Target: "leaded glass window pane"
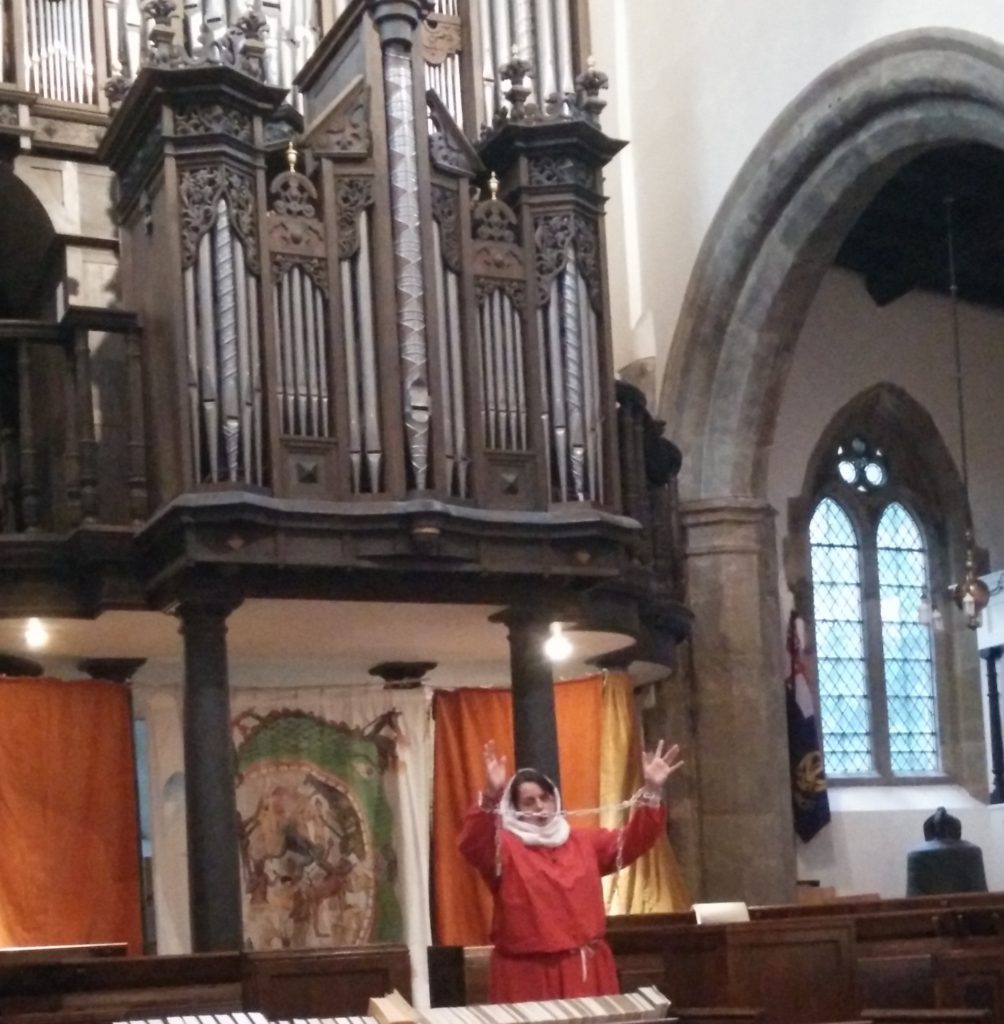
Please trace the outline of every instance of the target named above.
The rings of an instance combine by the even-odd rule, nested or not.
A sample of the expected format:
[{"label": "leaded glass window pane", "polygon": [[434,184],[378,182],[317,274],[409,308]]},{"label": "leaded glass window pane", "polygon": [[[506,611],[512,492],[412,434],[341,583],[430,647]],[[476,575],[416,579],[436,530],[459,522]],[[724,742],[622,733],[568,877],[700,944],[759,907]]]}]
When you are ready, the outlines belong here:
[{"label": "leaded glass window pane", "polygon": [[882,644],[889,725],[891,768],[894,773],[926,772],[939,770],[936,704],[930,626],[918,622],[917,611],[927,584],[927,560],[921,532],[915,520],[903,505],[893,502],[884,511],[879,522],[876,538],[882,626]]},{"label": "leaded glass window pane", "polygon": [[832,774],[860,774],[874,771],[871,743],[870,710],[864,643],[859,543],[850,518],[836,501],[827,497],[818,504],[810,522],[809,533],[821,723],[826,770]]}]

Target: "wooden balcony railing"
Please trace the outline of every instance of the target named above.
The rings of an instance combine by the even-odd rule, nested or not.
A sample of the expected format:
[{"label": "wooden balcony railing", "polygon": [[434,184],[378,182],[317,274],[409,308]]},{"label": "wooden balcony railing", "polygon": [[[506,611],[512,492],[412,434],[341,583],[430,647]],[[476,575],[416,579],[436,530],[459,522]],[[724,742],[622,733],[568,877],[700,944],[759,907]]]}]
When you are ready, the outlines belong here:
[{"label": "wooden balcony railing", "polygon": [[0,520],[0,533],[63,533],[83,524],[126,524],[142,522],[148,514],[139,332],[135,317],[115,310],[71,308],[58,324],[19,320],[0,320]]}]

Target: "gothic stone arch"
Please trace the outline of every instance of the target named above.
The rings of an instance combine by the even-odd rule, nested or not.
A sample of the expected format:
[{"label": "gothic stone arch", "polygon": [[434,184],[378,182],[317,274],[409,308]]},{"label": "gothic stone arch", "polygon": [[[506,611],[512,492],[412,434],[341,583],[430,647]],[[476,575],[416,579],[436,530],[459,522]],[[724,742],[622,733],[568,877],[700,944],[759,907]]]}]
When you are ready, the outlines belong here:
[{"label": "gothic stone arch", "polygon": [[751,900],[791,899],[795,872],[784,735],[781,636],[773,512],[764,502],[766,467],[778,403],[792,352],[811,301],[845,234],[876,191],[903,165],[930,148],[975,142],[1004,148],[1004,48],[966,32],[924,30],[892,36],[865,47],[824,73],[790,104],[764,136],[736,178],[706,236],[688,287],[660,396],[660,414],[685,457],[680,479],[688,538],[688,599],[696,617],[692,646],[694,682],[689,699],[698,772],[689,804],[701,893],[712,899],[738,893]]}]

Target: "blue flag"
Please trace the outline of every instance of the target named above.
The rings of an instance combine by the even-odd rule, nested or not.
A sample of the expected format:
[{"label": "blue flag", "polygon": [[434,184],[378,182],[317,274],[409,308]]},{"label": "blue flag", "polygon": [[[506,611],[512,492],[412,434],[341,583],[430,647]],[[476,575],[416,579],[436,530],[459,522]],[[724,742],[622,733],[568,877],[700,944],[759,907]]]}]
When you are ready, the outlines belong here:
[{"label": "blue flag", "polygon": [[797,630],[798,617],[794,609],[789,618],[787,645],[789,672],[785,682],[789,756],[795,833],[806,843],[831,820],[820,742],[811,692],[804,673],[801,644]]}]

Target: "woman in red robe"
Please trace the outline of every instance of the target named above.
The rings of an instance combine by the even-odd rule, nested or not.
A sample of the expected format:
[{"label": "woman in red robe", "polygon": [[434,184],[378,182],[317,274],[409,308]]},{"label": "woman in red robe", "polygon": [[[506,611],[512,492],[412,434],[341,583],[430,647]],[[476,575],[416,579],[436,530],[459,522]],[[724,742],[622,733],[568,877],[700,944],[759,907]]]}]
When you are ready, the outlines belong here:
[{"label": "woman in red robe", "polygon": [[466,814],[459,841],[460,850],[486,881],[494,896],[490,993],[493,1003],[612,994],[620,991],[612,953],[604,940],[606,917],[600,877],[621,869],[649,850],[665,827],[666,813],[662,798],[664,781],[681,765],[678,745],[664,750],[662,740],[654,753],[645,753],[643,767],[644,784],[624,829],[571,829],[561,808],[560,795],[549,778],[531,769],[520,770],[507,784],[506,758],[498,756],[493,742],[485,746],[485,786],[478,803]]}]

